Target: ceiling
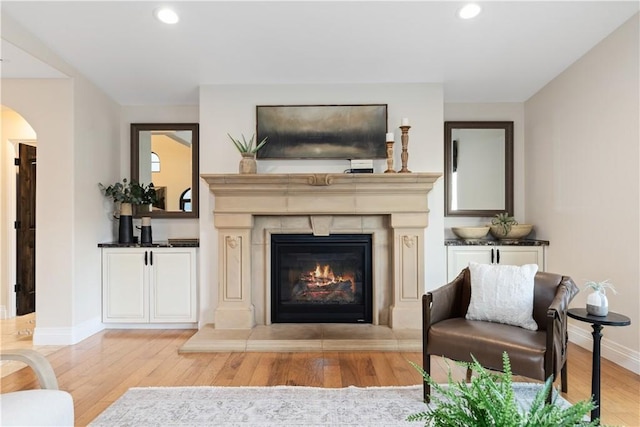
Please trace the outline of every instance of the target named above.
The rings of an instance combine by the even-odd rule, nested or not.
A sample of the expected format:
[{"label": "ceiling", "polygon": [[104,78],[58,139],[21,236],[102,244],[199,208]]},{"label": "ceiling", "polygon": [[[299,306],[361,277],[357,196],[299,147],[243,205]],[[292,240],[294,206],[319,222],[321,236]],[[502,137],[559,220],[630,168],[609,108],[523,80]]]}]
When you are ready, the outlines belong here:
[{"label": "ceiling", "polygon": [[[526,100],[639,10],[639,1],[534,1],[478,1],[484,11],[476,18],[465,22],[456,17],[456,11],[465,3],[454,1],[197,1],[101,1],[1,1],[1,11],[34,35],[58,55],[122,105],[198,105],[198,86],[205,84],[238,84],[443,83],[445,102],[521,102]],[[2,34],[2,77],[61,77],[59,72],[8,42]],[[159,5],[170,5],[180,16],[180,23],[170,26],[156,21],[152,13]]]}]

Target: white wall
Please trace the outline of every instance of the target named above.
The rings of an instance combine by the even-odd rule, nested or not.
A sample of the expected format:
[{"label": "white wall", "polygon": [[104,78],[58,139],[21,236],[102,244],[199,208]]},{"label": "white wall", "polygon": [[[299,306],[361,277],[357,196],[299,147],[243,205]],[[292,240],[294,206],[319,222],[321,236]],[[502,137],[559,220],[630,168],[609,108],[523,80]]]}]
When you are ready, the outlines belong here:
[{"label": "white wall", "polygon": [[[526,219],[539,228],[539,233],[552,240],[548,250],[548,270],[570,275],[582,288],[585,281],[610,279],[620,292],[617,296],[608,293],[610,310],[631,317],[631,327],[604,327],[603,355],[639,373],[640,325],[640,243],[639,226],[640,222],[639,79],[639,15],[636,15],[571,66],[525,103],[526,125]],[[571,339],[591,348],[590,328],[588,324],[571,321]],[[571,304],[575,307],[585,307],[587,292],[581,292]]]},{"label": "white wall", "polygon": [[[201,138],[200,165],[202,174],[227,173],[237,173],[240,156],[226,134],[237,136],[243,133],[247,136],[255,132],[255,105],[334,104],[388,104],[388,130],[396,133],[396,143],[394,149],[396,170],[400,168],[400,132],[398,128],[403,117],[409,118],[412,126],[409,133],[409,169],[416,172],[443,172],[443,96],[441,84],[355,84],[351,85],[212,85],[202,86],[200,92],[200,134]],[[213,319],[213,310],[217,304],[217,232],[213,225],[213,215],[214,199],[203,180],[200,187],[201,204],[200,229],[200,287],[201,323],[211,323]],[[446,279],[443,222],[444,203],[443,180],[439,179],[429,196],[429,226],[425,234],[426,246],[426,288],[431,289],[443,284]],[[347,161],[309,160],[258,160],[258,173],[342,172],[349,167]],[[384,172],[387,163],[382,159],[375,162],[375,172]]]},{"label": "white wall", "polygon": [[54,53],[44,44],[7,16],[2,15],[2,37],[26,52],[66,74],[70,78],[50,79],[2,79],[2,103],[20,114],[32,125],[38,136],[38,168],[36,190],[36,324],[33,344],[73,344],[102,329],[101,318],[100,251],[96,244],[112,234],[104,198],[100,193],[97,182],[113,182],[119,178],[119,147],[120,107]]},{"label": "white wall", "polygon": [[[120,132],[120,107],[97,88],[83,78],[73,78],[73,122],[74,126],[73,145],[73,191],[76,196],[74,201],[73,236],[74,251],[71,255],[74,268],[73,286],[72,293],[74,312],[72,323],[74,328],[72,341],[76,342],[102,328],[101,321],[102,298],[101,275],[95,272],[101,272],[101,253],[97,245],[112,228],[109,219],[111,210],[104,211],[105,198],[98,189],[98,182],[115,182],[112,177],[117,168],[120,157],[118,140]],[[39,315],[40,307],[36,309]]]}]

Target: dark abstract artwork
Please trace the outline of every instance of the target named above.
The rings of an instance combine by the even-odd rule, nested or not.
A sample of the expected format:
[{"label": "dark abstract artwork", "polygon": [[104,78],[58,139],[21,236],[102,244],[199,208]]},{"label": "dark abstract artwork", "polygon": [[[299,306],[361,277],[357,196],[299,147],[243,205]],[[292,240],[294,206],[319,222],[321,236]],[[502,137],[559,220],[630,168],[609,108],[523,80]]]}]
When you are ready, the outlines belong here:
[{"label": "dark abstract artwork", "polygon": [[257,106],[256,114],[257,120],[257,141],[268,136],[268,142],[257,154],[258,159],[363,159],[386,158],[385,135],[387,131],[387,104],[377,104],[375,105],[304,105],[282,106]]}]

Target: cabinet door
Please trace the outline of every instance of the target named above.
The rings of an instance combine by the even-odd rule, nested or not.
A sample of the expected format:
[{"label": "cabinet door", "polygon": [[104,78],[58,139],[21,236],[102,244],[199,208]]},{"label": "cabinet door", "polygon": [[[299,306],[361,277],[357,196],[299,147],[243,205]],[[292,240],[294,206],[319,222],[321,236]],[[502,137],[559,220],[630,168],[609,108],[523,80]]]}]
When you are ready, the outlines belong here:
[{"label": "cabinet door", "polygon": [[196,322],[196,253],[194,248],[154,248],[150,252],[153,263],[151,267],[150,292],[150,322],[160,323],[171,322]]},{"label": "cabinet door", "polygon": [[492,246],[447,246],[447,277],[448,281],[453,280],[464,268],[468,267],[470,262],[474,262],[488,264],[492,263],[491,256]]},{"label": "cabinet door", "polygon": [[514,265],[537,264],[539,268],[539,271],[544,271],[544,261],[543,248],[538,246],[497,246],[496,249],[499,254],[499,264],[504,265]]},{"label": "cabinet door", "polygon": [[148,303],[148,291],[147,282],[148,270],[145,265],[144,258],[145,251],[136,248],[126,249],[119,248],[112,250],[103,248],[102,272],[103,294],[103,322],[147,322],[149,318]]}]

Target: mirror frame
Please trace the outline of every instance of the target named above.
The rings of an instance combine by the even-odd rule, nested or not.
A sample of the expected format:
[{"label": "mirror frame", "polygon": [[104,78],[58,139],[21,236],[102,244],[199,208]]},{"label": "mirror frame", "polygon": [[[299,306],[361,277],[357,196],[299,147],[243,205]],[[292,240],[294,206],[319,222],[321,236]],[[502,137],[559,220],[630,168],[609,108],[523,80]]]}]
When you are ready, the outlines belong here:
[{"label": "mirror frame", "polygon": [[[131,179],[139,180],[139,162],[140,158],[139,147],[139,131],[167,130],[192,130],[192,137],[191,158],[192,162],[191,181],[192,197],[191,201],[192,207],[192,212],[152,210],[144,215],[156,218],[199,218],[199,123],[132,123],[130,127],[131,133],[131,158],[130,162],[131,170]],[[135,217],[140,217],[141,215],[134,212]]]},{"label": "mirror frame", "polygon": [[[513,159],[514,143],[514,125],[513,121],[445,121],[444,126],[445,180],[445,216],[490,217],[500,213],[508,212],[510,215],[514,215],[514,163]],[[475,210],[471,209],[461,210],[451,210],[451,203],[453,199],[451,182],[452,180],[452,145],[451,141],[453,129],[503,129],[505,133],[505,198],[504,209],[488,210]]]}]

